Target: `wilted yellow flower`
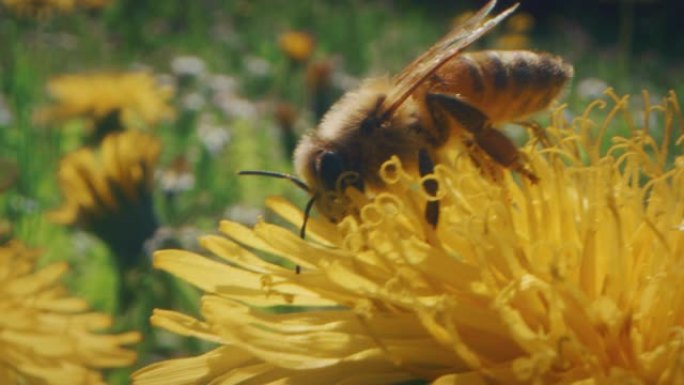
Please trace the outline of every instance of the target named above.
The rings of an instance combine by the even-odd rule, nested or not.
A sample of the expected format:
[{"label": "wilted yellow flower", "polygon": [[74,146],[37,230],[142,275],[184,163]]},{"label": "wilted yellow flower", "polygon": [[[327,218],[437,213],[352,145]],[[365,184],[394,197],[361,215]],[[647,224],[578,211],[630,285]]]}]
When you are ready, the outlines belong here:
[{"label": "wilted yellow flower", "polygon": [[54,100],[54,104],[38,112],[38,119],[45,122],[78,118],[91,120],[95,127],[95,131],[105,131],[95,135],[101,138],[108,132],[121,130],[128,127],[151,126],[164,119],[170,118],[173,114],[173,110],[168,103],[171,96],[171,91],[156,84],[154,77],[147,73],[139,72],[129,73],[104,73],[63,75],[50,80],[47,87],[50,94]]},{"label": "wilted yellow flower", "polygon": [[317,121],[319,121],[332,105],[339,96],[339,90],[335,90],[333,79],[335,70],[333,61],[329,59],[324,59],[309,64],[306,69],[305,78],[307,93],[311,110],[312,110]]},{"label": "wilted yellow flower", "polygon": [[293,154],[300,136],[297,134],[295,128],[299,114],[295,105],[287,102],[279,102],[275,107],[274,116],[277,124],[281,131],[281,142],[286,154]]},{"label": "wilted yellow flower", "polygon": [[130,365],[135,361],[136,353],[122,346],[135,343],[139,340],[139,333],[131,332],[114,335],[95,332],[111,326],[111,318],[105,314],[89,312],[87,303],[79,298],[67,296],[65,287],[58,282],[67,270],[66,263],[57,263],[35,270],[38,253],[27,248],[16,240],[0,247],[0,307],[2,315],[0,319],[0,383],[4,385],[37,384],[105,384],[99,371],[100,368],[122,367]]},{"label": "wilted yellow flower", "polygon": [[[223,235],[205,236],[200,243],[220,260],[178,250],[158,251],[154,264],[203,289],[202,320],[167,310],[156,310],[151,321],[160,328],[217,343],[219,347],[201,356],[164,361],[149,366],[133,374],[135,384],[257,383],[262,384],[378,384],[416,382],[444,384],[684,384],[684,262],[684,159],[681,150],[683,121],[673,93],[660,106],[646,106],[646,115],[656,115],[661,127],[637,126],[631,117],[626,98],[615,98],[613,108],[602,100],[591,105],[585,113],[568,123],[558,110],[544,136],[535,137],[524,150],[540,182],[533,185],[507,173],[501,182],[485,178],[470,159],[456,150],[446,154],[431,177],[439,182],[440,223],[434,231],[422,215],[428,195],[419,187],[423,181],[403,171],[397,157],[384,164],[381,174],[388,188],[364,204],[359,197],[360,216],[346,218],[337,226],[314,218],[307,229],[308,240],[301,240],[294,231],[262,222],[251,229],[226,221],[219,226]],[[303,214],[281,199],[271,199],[268,206],[299,227]],[[615,137],[607,154],[599,149],[609,127],[627,126],[626,137]],[[301,267],[301,274],[273,262],[273,256]],[[591,110],[603,110],[605,116],[593,121]],[[668,156],[668,148],[677,147],[676,157]]]},{"label": "wilted yellow flower", "polygon": [[161,146],[157,139],[149,135],[133,131],[109,134],[103,141],[98,151],[90,148],[82,148],[64,157],[59,166],[58,179],[65,200],[62,206],[51,214],[51,218],[60,223],[78,226],[97,235],[120,257],[136,258],[141,250],[143,243],[157,229],[157,221],[153,211],[152,192],[154,173]]},{"label": "wilted yellow flower", "polygon": [[299,31],[287,31],[289,32],[282,33],[279,38],[279,44],[282,51],[291,59],[297,61],[304,61],[309,58],[315,46],[315,42],[312,36],[307,33]]}]

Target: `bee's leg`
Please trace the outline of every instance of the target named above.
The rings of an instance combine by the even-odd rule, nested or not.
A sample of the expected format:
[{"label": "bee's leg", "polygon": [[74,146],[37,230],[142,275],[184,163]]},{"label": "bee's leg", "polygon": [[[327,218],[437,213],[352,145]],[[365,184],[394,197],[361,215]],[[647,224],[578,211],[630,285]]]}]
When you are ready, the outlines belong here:
[{"label": "bee's leg", "polygon": [[444,115],[453,119],[471,133],[477,145],[496,162],[503,166],[510,168],[522,174],[534,183],[539,179],[525,167],[524,162],[517,148],[511,140],[498,130],[493,127],[488,117],[480,110],[455,95],[439,93],[428,93],[426,97],[427,105],[436,121],[436,125],[442,125],[439,120],[444,120]]},{"label": "bee's leg", "polygon": [[518,121],[514,123],[520,126],[529,130],[533,136],[541,146],[545,148],[549,148],[552,146],[552,142],[544,129],[540,124],[534,121],[528,120],[530,121]]},{"label": "bee's leg", "polygon": [[[428,152],[424,149],[419,150],[419,172],[422,177],[434,173],[434,163]],[[426,221],[434,228],[437,226],[439,215],[439,200],[433,200],[426,203],[425,216]],[[437,195],[438,186],[437,181],[433,179],[429,179],[423,182],[423,187],[426,193],[432,196]]]},{"label": "bee's leg", "polygon": [[487,179],[499,183],[503,180],[503,169],[500,164],[492,160],[492,158],[470,137],[461,139],[467,151],[467,154],[471,161]]}]

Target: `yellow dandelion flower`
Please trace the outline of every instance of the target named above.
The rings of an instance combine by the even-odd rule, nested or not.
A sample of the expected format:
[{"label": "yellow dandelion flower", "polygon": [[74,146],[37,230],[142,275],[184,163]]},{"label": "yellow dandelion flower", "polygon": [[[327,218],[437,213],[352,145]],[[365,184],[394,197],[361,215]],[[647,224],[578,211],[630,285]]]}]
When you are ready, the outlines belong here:
[{"label": "yellow dandelion flower", "polygon": [[280,49],[291,59],[295,61],[306,61],[310,56],[315,46],[315,41],[311,35],[307,33],[299,31],[288,31],[280,35],[279,40]]},{"label": "yellow dandelion flower", "polygon": [[109,134],[103,141],[98,151],[90,148],[82,148],[66,156],[60,163],[58,174],[59,184],[65,200],[62,206],[50,215],[52,220],[65,224],[78,226],[97,235],[120,257],[129,258],[137,258],[145,240],[152,235],[157,227],[157,221],[153,211],[152,196],[155,169],[161,146],[157,139],[149,135],[133,131]]},{"label": "yellow dandelion flower", "polygon": [[[188,251],[169,250],[156,253],[153,264],[203,289],[202,320],[171,311],[156,310],[151,321],[160,328],[217,343],[218,347],[204,355],[158,362],[133,374],[134,384],[382,384],[414,382],[440,384],[684,384],[684,266],[684,157],[680,156],[684,133],[679,106],[673,93],[660,105],[646,105],[644,123],[633,121],[626,98],[595,102],[581,115],[568,123],[561,110],[553,115],[552,124],[524,150],[540,182],[532,185],[509,173],[499,182],[484,177],[468,157],[451,150],[435,169],[441,210],[439,226],[434,231],[424,218],[423,209],[429,197],[420,187],[423,181],[403,171],[397,157],[386,163],[380,172],[388,188],[361,205],[358,217],[349,216],[337,225],[312,218],[304,241],[293,231],[262,222],[250,229],[226,220],[220,227],[221,235],[204,236],[200,243],[219,259],[210,259]],[[268,205],[280,215],[299,226],[303,214],[282,199],[273,198]],[[627,135],[614,137],[609,152],[599,150],[610,128],[627,126]],[[301,266],[301,274],[272,262],[274,257]],[[662,124],[649,128],[649,117]],[[595,113],[603,108],[604,116],[597,120]],[[667,154],[677,147],[676,158]]]},{"label": "yellow dandelion flower", "polygon": [[173,115],[173,111],[168,103],[172,95],[169,89],[158,86],[153,76],[142,72],[133,72],[129,73],[104,73],[63,75],[50,80],[47,87],[49,93],[54,100],[54,104],[45,108],[38,112],[38,120],[45,122],[78,118],[89,120],[94,126],[96,137],[102,138],[109,132],[131,127],[152,126]]},{"label": "yellow dandelion flower", "polygon": [[138,342],[139,334],[135,332],[116,334],[102,334],[94,332],[111,326],[111,318],[105,314],[89,312],[86,302],[79,298],[66,296],[65,288],[58,282],[67,269],[65,263],[57,263],[35,270],[38,253],[27,248],[15,240],[0,247],[0,308],[2,312],[0,319],[0,383],[4,385],[23,384],[104,384],[99,368],[125,367],[135,362],[136,353],[123,346]]}]

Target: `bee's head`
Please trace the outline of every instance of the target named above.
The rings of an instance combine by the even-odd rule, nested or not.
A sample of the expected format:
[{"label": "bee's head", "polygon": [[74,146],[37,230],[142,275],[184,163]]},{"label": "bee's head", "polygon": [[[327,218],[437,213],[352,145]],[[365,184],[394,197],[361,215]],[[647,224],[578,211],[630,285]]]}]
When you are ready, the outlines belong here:
[{"label": "bee's head", "polygon": [[[349,199],[346,195],[347,188],[353,188],[364,192],[364,184],[368,171],[367,159],[370,143],[373,143],[373,130],[382,123],[379,112],[380,107],[385,98],[386,92],[391,85],[389,78],[376,78],[365,81],[359,89],[347,93],[331,107],[318,126],[316,130],[301,139],[294,153],[294,162],[297,173],[307,182],[316,201],[315,205],[319,212],[334,222],[341,220],[349,211]],[[384,146],[382,142],[377,146]]]},{"label": "bee's head", "polygon": [[300,143],[295,154],[295,166],[299,175],[303,177],[309,187],[318,211],[332,221],[337,222],[349,213],[350,200],[345,193],[348,188],[354,188],[360,191],[364,191],[363,179],[359,171],[347,160],[344,151],[322,147],[320,143],[313,137],[304,137]]}]

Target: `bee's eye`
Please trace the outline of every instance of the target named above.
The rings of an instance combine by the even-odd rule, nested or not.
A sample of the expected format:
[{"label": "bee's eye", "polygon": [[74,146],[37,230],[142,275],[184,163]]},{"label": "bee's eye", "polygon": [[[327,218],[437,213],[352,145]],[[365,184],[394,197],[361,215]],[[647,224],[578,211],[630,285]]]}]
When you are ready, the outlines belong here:
[{"label": "bee's eye", "polygon": [[374,115],[363,120],[360,126],[360,130],[363,134],[368,135],[370,135],[379,125],[379,121]]},{"label": "bee's eye", "polygon": [[317,166],[317,173],[327,190],[335,190],[337,182],[339,178],[345,170],[344,162],[341,156],[335,152],[328,151],[321,153]]}]

